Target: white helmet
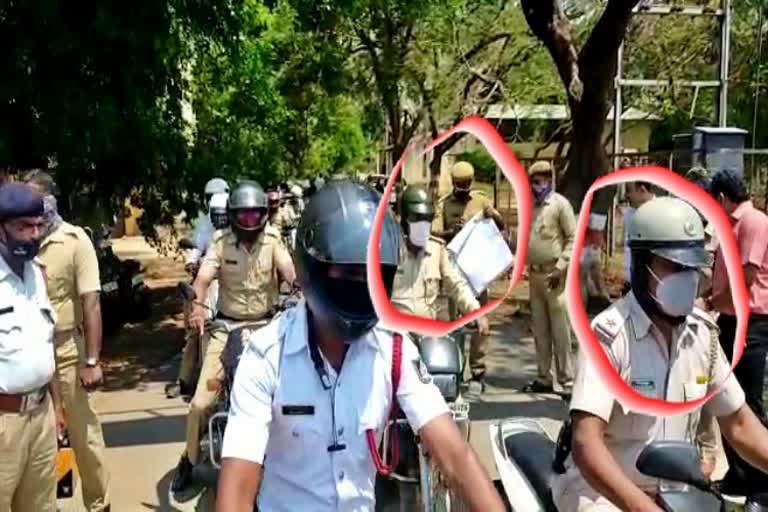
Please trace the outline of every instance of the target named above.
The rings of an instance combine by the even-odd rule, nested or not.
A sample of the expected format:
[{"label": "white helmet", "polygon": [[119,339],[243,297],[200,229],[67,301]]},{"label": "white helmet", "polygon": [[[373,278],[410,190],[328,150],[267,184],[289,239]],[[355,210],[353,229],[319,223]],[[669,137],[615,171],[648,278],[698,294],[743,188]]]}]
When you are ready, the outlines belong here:
[{"label": "white helmet", "polygon": [[698,212],[687,202],[678,198],[665,196],[652,199],[638,208],[628,229],[628,244],[631,249],[646,249],[658,256],[687,267],[700,268],[709,264],[709,255],[704,248],[705,234],[701,218]]},{"label": "white helmet", "polygon": [[229,223],[228,213],[227,209],[229,194],[221,192],[213,194],[209,202],[209,218],[216,229],[223,229],[227,227]]},{"label": "white helmet", "polygon": [[205,195],[209,197],[215,194],[220,193],[229,193],[229,185],[224,179],[220,178],[213,178],[206,183],[204,191]]},{"label": "white helmet", "polygon": [[290,189],[290,192],[295,196],[293,197],[301,198],[303,195],[303,191],[301,187],[297,185],[293,185]]}]

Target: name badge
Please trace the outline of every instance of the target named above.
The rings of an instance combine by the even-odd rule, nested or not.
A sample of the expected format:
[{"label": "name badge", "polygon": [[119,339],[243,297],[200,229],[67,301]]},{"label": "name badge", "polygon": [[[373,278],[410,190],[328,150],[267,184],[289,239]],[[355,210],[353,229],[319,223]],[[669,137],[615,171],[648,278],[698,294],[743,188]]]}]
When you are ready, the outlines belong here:
[{"label": "name badge", "polygon": [[649,379],[638,379],[631,381],[631,385],[634,390],[641,394],[651,398],[656,398],[656,385],[655,380]]},{"label": "name badge", "polygon": [[225,260],[225,264],[230,265],[237,265],[237,261],[235,260]]},{"label": "name badge", "polygon": [[286,405],[282,407],[282,414],[286,416],[293,416],[314,415],[315,411],[314,406],[310,405]]},{"label": "name badge", "polygon": [[11,313],[14,311],[14,306],[7,306],[9,307],[0,308],[0,315]]}]

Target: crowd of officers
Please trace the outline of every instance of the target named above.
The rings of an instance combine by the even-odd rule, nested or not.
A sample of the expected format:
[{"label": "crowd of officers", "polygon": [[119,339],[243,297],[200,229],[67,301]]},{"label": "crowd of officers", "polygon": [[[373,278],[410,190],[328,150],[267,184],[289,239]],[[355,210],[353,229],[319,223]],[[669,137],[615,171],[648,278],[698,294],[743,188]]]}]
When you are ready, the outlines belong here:
[{"label": "crowd of officers", "polygon": [[[728,358],[711,340],[719,330],[709,314],[694,307],[711,254],[711,237],[695,209],[681,199],[653,197],[646,183],[632,183],[627,190],[635,211],[626,228],[629,262],[625,295],[599,314],[591,325],[615,369],[637,393],[672,400],[694,400],[718,389],[703,411],[676,418],[654,418],[623,409],[610,393],[594,393],[600,376],[581,350],[576,366],[565,297],[565,282],[575,237],[576,216],[568,200],[553,190],[553,169],[548,162],[536,162],[527,169],[534,201],[527,262],[533,330],[537,359],[537,377],[522,389],[526,392],[557,392],[570,402],[573,436],[565,474],[557,478],[552,492],[560,510],[657,510],[652,500],[653,486],[633,469],[638,450],[661,432],[705,445],[707,424],[716,420],[731,449],[761,471],[768,469],[768,434],[746,402],[740,383],[728,378]],[[56,185],[48,174],[35,170],[23,182],[0,186],[0,288],[0,363],[0,511],[55,511],[55,458],[58,437],[69,435],[82,478],[83,497],[88,510],[109,510],[108,473],[104,465],[104,437],[87,393],[103,381],[99,361],[101,326],[98,265],[92,243],[83,230],[62,220],[56,208]],[[198,301],[188,317],[191,331],[203,337],[200,377],[195,387],[189,365],[183,365],[175,393],[192,395],[187,427],[187,444],[170,488],[179,502],[200,493],[191,475],[199,456],[200,427],[216,395],[208,383],[222,372],[220,357],[227,339],[227,329],[205,329],[212,315],[227,322],[270,322],[282,284],[302,283],[314,314],[328,314],[324,301],[343,312],[332,324],[339,333],[354,337],[369,332],[376,315],[367,309],[365,326],[354,313],[363,303],[364,276],[333,276],[334,266],[311,264],[321,253],[305,253],[309,267],[297,267],[281,230],[296,227],[304,207],[301,189],[265,192],[257,182],[241,180],[231,192],[225,180],[215,179],[205,188],[207,207],[196,228],[196,247],[187,258],[197,297],[208,298],[215,282],[218,288],[215,302]],[[400,226],[389,293],[394,306],[407,314],[452,320],[487,302],[487,291],[477,297],[447,251],[446,244],[477,214],[493,220],[502,231],[505,223],[488,196],[473,188],[474,169],[461,161],[452,168],[452,191],[434,202],[425,188],[412,184],[403,190],[395,212]],[[470,344],[470,384],[484,385],[489,324],[485,317],[477,320]],[[361,219],[361,229],[369,230],[370,211],[345,211],[340,218],[338,212],[313,211],[317,219],[337,215],[336,222],[349,225],[352,213]],[[359,196],[352,205],[369,208],[356,185],[340,184],[337,191]],[[315,231],[305,227],[301,246],[316,244]],[[334,299],[319,295],[312,288],[333,288]],[[334,232],[341,247],[352,233]],[[359,237],[357,250],[362,256],[367,238]],[[475,499],[496,501],[484,491]]]}]

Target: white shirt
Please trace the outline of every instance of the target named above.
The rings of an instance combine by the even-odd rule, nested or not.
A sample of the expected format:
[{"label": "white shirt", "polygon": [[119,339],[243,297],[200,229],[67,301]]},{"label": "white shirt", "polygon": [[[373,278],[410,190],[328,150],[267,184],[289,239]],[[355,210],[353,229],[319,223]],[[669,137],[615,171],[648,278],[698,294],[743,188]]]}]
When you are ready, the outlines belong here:
[{"label": "white shirt", "polygon": [[201,256],[204,255],[211,241],[216,230],[207,212],[200,212],[195,224],[192,240],[196,248],[189,251],[186,260],[186,264],[197,263]]},{"label": "white shirt", "polygon": [[[702,406],[710,416],[720,417],[735,413],[745,402],[744,393],[735,377],[730,374],[730,366],[718,343],[715,354],[711,352],[710,328],[716,328],[713,320],[698,308],[675,330],[673,343],[669,345],[630,292],[596,317],[592,326],[615,370],[634,390],[651,398],[678,402],[700,399],[715,387],[720,389]],[[635,412],[616,400],[603,386],[603,378],[580,350],[570,409],[597,415],[607,423],[605,435],[606,446],[627,476],[644,491],[653,492],[658,489],[659,481],[640,473],[636,468],[637,457],[645,446],[654,440],[668,440],[694,442],[702,408],[688,414],[667,417],[646,415]],[[566,461],[566,473],[554,479],[552,489],[558,510],[568,512],[576,509],[578,496],[593,493],[570,456]],[[710,380],[709,367],[712,354],[715,362]]]},{"label": "white shirt", "polygon": [[45,282],[40,266],[35,262],[29,262],[24,264],[24,280],[20,279],[10,268],[2,257],[0,257],[0,393],[12,394],[32,392],[46,385],[50,380],[55,370],[54,347],[54,335],[55,313],[48,300]]},{"label": "white shirt", "polygon": [[[302,302],[253,335],[240,361],[236,375],[223,447],[222,456],[241,459],[264,465],[263,479],[258,498],[258,507],[261,512],[330,511],[373,511],[375,502],[374,489],[375,469],[366,441],[366,429],[375,429],[380,442],[391,404],[392,332],[378,327],[350,345],[339,377],[326,361],[326,370],[335,388],[335,426],[339,443],[346,443],[346,449],[329,453],[328,447],[334,443],[331,408],[332,393],[323,389],[310,357],[307,341],[307,322],[306,303]],[[434,418],[450,411],[438,389],[431,381],[423,382],[414,363],[419,357],[417,349],[408,336],[404,336],[401,378],[397,394],[399,404],[413,429],[417,431]]]}]

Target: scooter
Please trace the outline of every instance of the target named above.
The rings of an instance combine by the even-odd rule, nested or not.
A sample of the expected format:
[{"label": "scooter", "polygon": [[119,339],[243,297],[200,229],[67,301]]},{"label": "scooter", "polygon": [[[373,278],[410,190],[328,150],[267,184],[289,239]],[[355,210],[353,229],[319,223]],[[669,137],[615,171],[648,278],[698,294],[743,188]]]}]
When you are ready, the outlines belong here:
[{"label": "scooter", "polygon": [[[538,421],[526,418],[512,418],[492,423],[489,429],[492,452],[508,501],[514,512],[557,512],[551,490],[551,483],[556,473],[564,472],[563,464],[567,456],[566,439],[570,438],[569,423],[561,430],[558,442],[553,441]],[[701,472],[699,453],[695,446],[689,443],[672,441],[656,441],[646,446],[639,456],[635,466],[640,472],[663,481],[656,499],[658,506],[666,512],[679,512],[695,510],[699,512],[724,512],[729,511],[768,512],[768,495],[752,496],[746,499],[746,504],[742,507],[738,498],[723,496],[706,480]]]},{"label": "scooter", "polygon": [[[399,459],[394,471],[387,478],[377,474],[376,489],[376,511],[383,512],[418,509],[423,512],[451,511],[464,510],[461,501],[449,488],[417,435],[402,414],[396,421],[399,447]],[[422,360],[433,383],[437,386],[450,408],[456,423],[464,438],[469,440],[469,403],[461,396],[461,385],[464,368],[463,347],[467,332],[462,329],[443,337],[420,337],[412,334],[420,351]],[[390,422],[382,441],[381,453],[390,454],[389,428]]]}]

